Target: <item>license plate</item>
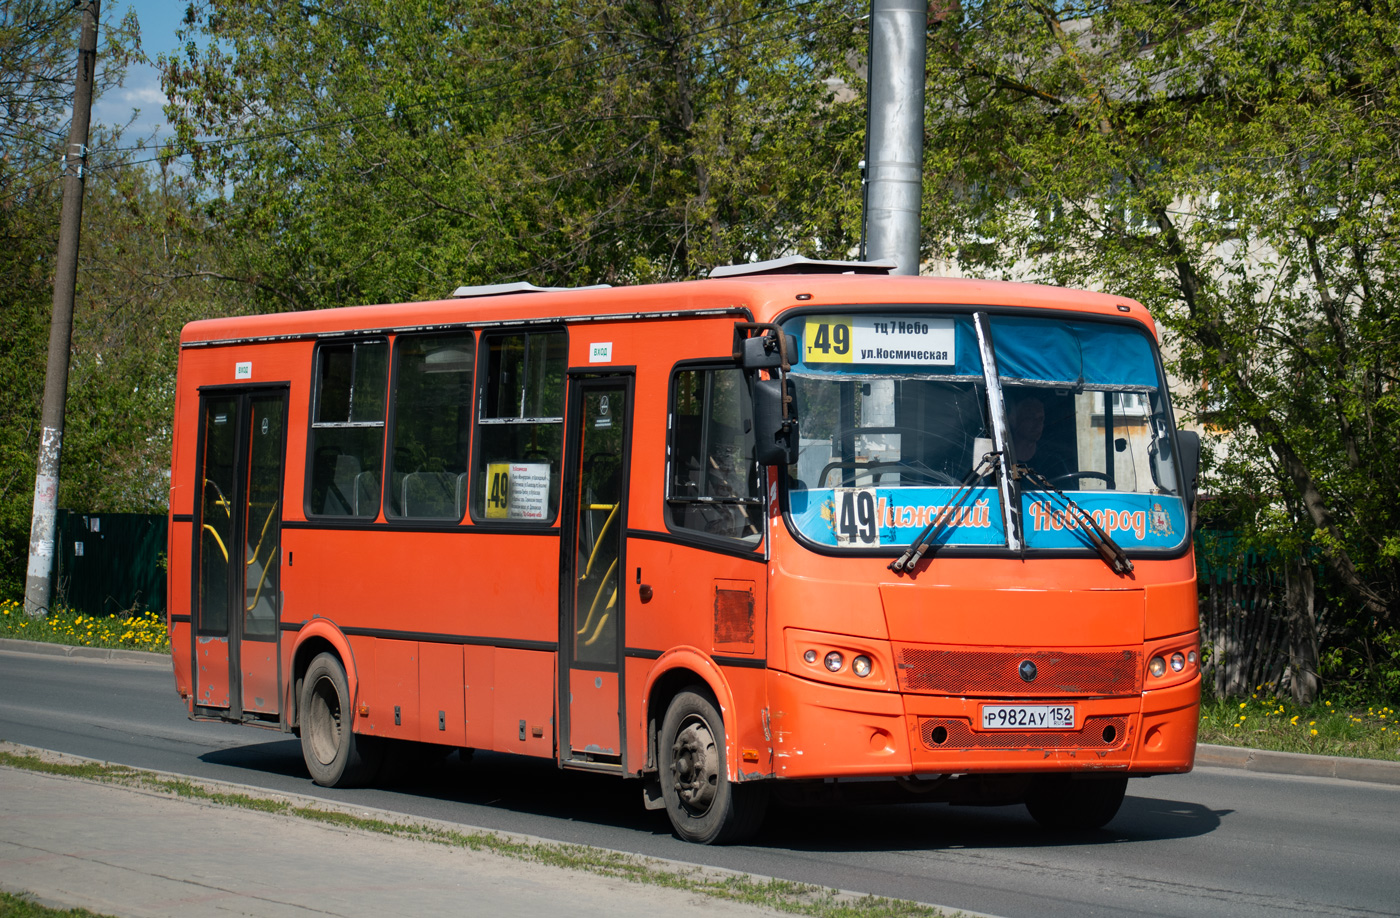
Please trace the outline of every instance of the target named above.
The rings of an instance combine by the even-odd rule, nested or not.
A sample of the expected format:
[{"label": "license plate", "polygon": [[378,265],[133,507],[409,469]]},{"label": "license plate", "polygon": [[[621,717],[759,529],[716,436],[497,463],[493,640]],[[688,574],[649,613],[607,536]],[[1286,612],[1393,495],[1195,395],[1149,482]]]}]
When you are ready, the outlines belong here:
[{"label": "license plate", "polygon": [[1075,728],[1075,707],[1071,705],[984,705],[982,709],[982,729],[1047,730],[1066,730]]}]

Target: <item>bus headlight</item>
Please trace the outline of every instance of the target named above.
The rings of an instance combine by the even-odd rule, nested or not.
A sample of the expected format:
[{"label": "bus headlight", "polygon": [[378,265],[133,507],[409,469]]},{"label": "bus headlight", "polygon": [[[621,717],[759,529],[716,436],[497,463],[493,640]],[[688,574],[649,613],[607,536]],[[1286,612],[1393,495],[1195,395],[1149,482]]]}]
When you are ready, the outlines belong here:
[{"label": "bus headlight", "polygon": [[1181,672],[1185,667],[1186,661],[1184,655],[1180,651],[1172,654],[1170,661],[1171,669],[1175,672]]},{"label": "bus headlight", "polygon": [[826,656],[824,662],[826,667],[829,671],[834,673],[840,671],[844,663],[844,659],[841,653],[837,651],[831,651]]},{"label": "bus headlight", "polygon": [[858,676],[862,678],[868,677],[872,670],[872,663],[869,657],[862,655],[858,655],[852,661],[852,671]]},{"label": "bus headlight", "polygon": [[1166,670],[1166,662],[1162,656],[1153,656],[1149,663],[1149,671],[1152,676],[1156,677],[1160,677],[1164,675]]},{"label": "bus headlight", "polygon": [[817,652],[811,648],[805,651],[803,657],[804,661],[809,664],[814,664],[817,659]]}]

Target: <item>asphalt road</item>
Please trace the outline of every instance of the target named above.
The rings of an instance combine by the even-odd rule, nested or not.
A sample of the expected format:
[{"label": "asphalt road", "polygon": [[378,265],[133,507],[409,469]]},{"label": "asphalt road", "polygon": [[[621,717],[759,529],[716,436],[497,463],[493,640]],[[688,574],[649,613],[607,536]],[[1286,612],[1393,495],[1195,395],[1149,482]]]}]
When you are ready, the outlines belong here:
[{"label": "asphalt road", "polygon": [[1371,916],[1400,914],[1400,787],[1318,778],[1288,777],[1218,769],[1131,782],[1125,806],[1106,829],[1084,836],[1059,836],[1039,830],[1021,807],[968,808],[928,805],[774,810],[755,844],[703,849],[673,839],[663,813],[644,811],[636,782],[557,770],[549,761],[482,753],[465,763],[453,755],[416,785],[352,791],[325,790],[310,784],[295,738],[252,728],[188,722],[167,667],[0,652],[0,739],[135,766],[307,794],[498,830],[516,832],[1016,918],[1072,916]]}]

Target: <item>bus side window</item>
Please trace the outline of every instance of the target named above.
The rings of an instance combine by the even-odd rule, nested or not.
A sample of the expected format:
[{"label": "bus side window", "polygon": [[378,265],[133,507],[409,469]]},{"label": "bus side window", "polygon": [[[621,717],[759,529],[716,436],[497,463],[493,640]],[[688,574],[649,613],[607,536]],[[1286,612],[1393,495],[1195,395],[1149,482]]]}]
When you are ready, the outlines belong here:
[{"label": "bus side window", "polygon": [[308,516],[340,516],[372,519],[378,515],[380,470],[384,434],[385,394],[387,378],[387,342],[382,339],[321,346],[316,350],[315,401],[308,450],[311,464],[305,509]]},{"label": "bus side window", "polygon": [[565,377],[567,362],[567,335],[562,330],[501,333],[483,333],[480,344],[485,360],[477,382],[479,401],[471,504],[473,518],[488,522],[497,521],[552,523],[557,514],[562,460]]},{"label": "bus side window", "polygon": [[394,345],[393,421],[385,515],[402,518],[460,520],[466,510],[465,503],[473,389],[474,339],[470,332],[449,334],[397,336]]},{"label": "bus side window", "polygon": [[749,378],[743,370],[731,366],[722,368],[683,368],[674,373],[671,398],[671,436],[667,490],[667,516],[669,527],[758,544],[762,534],[763,494],[759,468],[755,460],[755,446]]}]

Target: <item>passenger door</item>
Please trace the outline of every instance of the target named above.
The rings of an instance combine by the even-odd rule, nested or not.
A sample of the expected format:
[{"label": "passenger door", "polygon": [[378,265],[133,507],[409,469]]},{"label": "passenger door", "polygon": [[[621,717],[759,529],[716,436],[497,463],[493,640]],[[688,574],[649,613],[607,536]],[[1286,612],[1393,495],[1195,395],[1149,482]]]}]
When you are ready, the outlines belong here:
[{"label": "passenger door", "polygon": [[218,388],[202,390],[194,552],[194,611],[193,674],[196,712],[232,720],[278,720],[279,710],[280,525],[287,393],[285,387],[248,389]]},{"label": "passenger door", "polygon": [[568,764],[610,770],[621,769],[626,740],[623,713],[622,667],[626,584],[625,544],[632,384],[631,376],[612,375],[570,378],[562,527],[560,642],[560,760]]}]

